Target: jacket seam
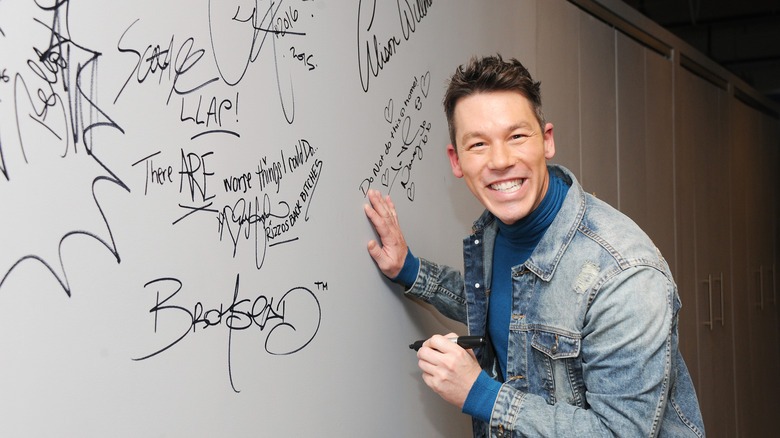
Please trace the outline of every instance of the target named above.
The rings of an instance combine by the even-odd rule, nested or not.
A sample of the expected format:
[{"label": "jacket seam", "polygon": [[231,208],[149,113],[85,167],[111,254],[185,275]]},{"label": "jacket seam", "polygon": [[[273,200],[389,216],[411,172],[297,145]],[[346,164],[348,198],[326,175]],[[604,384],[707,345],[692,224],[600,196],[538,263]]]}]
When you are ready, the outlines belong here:
[{"label": "jacket seam", "polygon": [[[604,285],[622,273],[626,272],[630,269],[650,269],[656,271],[664,277],[668,283],[670,279],[666,272],[658,265],[652,262],[648,262],[644,259],[633,259],[630,263],[624,266],[620,266],[618,265],[604,273],[594,284],[591,289],[586,310],[588,310],[601,289]],[[671,292],[667,290],[667,302]]]},{"label": "jacket seam", "polygon": [[671,403],[676,413],[682,422],[694,433],[699,437],[703,438],[704,436],[703,432],[684,415],[675,400],[671,397]]},{"label": "jacket seam", "polygon": [[586,236],[598,244],[608,252],[618,264],[622,268],[627,268],[629,264],[626,259],[623,258],[619,251],[618,251],[603,238],[585,225],[580,222],[579,230]]},{"label": "jacket seam", "polygon": [[663,390],[657,406],[655,412],[651,436],[654,436],[658,430],[663,417],[664,409],[667,403],[668,391],[671,375],[672,335],[671,331],[672,329],[673,311],[671,298],[672,296],[672,291],[667,287],[667,310],[671,316],[669,333],[667,333],[665,345],[666,358],[664,366],[664,377],[662,387]]}]

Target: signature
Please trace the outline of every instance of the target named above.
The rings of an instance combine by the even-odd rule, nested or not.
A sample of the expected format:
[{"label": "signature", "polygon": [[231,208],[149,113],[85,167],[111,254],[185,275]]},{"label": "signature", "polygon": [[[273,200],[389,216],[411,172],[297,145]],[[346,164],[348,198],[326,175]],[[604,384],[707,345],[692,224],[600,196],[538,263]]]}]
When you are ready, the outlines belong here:
[{"label": "signature", "polygon": [[[169,341],[162,347],[149,354],[132,359],[138,361],[150,359],[172,348],[197,331],[222,326],[228,330],[227,366],[231,386],[235,392],[239,392],[235,385],[231,366],[232,354],[232,336],[234,331],[257,330],[265,335],[264,350],[271,355],[288,355],[296,353],[310,344],[317,334],[321,323],[321,307],[318,299],[312,290],[303,286],[292,287],[278,297],[258,294],[252,298],[239,297],[240,277],[237,273],[235,284],[230,303],[208,308],[200,301],[188,307],[176,303],[174,299],[183,289],[183,281],[170,277],[157,278],[146,283],[143,288],[154,290],[156,294],[155,304],[148,311],[154,315],[154,329],[156,334],[158,319],[172,315],[185,316],[179,336]],[[316,285],[321,288],[327,283],[320,282]]]},{"label": "signature", "polygon": [[426,17],[432,4],[433,0],[415,0],[411,2],[407,0],[396,0],[401,35],[392,35],[386,38],[380,38],[372,31],[377,15],[377,0],[360,0],[358,4],[357,37],[357,50],[358,68],[361,85],[364,92],[368,92],[371,77],[377,77],[397,53],[403,41],[408,41],[417,29],[417,25]]}]

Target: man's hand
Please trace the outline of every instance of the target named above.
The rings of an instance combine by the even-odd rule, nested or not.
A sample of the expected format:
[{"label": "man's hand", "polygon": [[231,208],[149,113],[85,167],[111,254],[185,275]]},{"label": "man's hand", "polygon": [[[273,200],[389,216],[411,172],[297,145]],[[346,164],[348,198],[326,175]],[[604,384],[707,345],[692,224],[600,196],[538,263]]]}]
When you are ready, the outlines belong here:
[{"label": "man's hand", "polygon": [[364,205],[365,213],[371,221],[381,240],[381,245],[374,240],[368,241],[368,251],[381,271],[389,278],[395,278],[400,272],[404,264],[408,249],[397,218],[395,207],[391,200],[389,195],[383,198],[377,190],[368,190],[368,196],[370,203]]},{"label": "man's hand", "polygon": [[426,341],[419,350],[417,355],[419,360],[418,365],[423,372],[423,381],[446,401],[462,409],[471,388],[481,372],[480,367],[473,351],[464,349],[448,338],[458,336],[452,333],[445,336],[435,335]]}]

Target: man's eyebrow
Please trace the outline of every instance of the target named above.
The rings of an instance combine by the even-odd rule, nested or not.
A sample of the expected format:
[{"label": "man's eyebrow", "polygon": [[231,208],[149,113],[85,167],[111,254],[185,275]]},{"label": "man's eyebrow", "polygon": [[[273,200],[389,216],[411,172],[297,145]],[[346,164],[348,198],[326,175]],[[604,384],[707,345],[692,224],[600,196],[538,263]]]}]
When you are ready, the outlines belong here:
[{"label": "man's eyebrow", "polygon": [[533,130],[533,124],[525,121],[523,121],[512,125],[506,130],[509,132],[513,131],[517,129],[529,129]]},{"label": "man's eyebrow", "polygon": [[461,140],[464,141],[471,138],[476,137],[483,137],[486,135],[481,131],[472,131],[465,133],[461,136]]}]

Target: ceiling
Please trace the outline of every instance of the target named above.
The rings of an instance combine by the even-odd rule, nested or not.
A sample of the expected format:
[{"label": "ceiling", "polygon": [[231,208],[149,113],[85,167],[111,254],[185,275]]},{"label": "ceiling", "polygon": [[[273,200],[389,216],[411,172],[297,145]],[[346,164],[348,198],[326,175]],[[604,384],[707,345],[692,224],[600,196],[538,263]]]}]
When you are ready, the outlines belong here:
[{"label": "ceiling", "polygon": [[761,93],[780,103],[780,1],[776,0],[622,0],[627,4],[636,9],[741,78]]}]

